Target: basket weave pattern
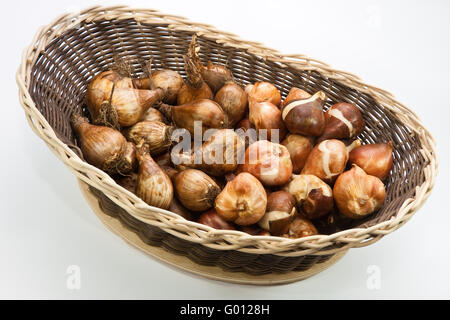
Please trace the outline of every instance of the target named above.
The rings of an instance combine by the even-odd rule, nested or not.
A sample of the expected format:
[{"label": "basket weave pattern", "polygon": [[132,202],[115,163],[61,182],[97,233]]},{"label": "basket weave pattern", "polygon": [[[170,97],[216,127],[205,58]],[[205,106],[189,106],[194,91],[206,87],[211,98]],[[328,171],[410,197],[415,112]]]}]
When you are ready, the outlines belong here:
[{"label": "basket weave pattern", "polygon": [[[46,27],[41,28],[24,54],[17,76],[20,100],[30,126],[47,144],[52,151],[70,168],[77,177],[88,184],[111,214],[121,212],[123,216],[149,228],[154,245],[166,236],[179,244],[172,246],[171,250],[191,250],[201,256],[208,252],[221,257],[222,264],[236,267],[235,261],[245,261],[260,255],[258,264],[262,266],[275,266],[286,257],[309,259],[309,265],[323,261],[340,250],[367,245],[394,231],[410,219],[428,197],[434,184],[438,163],[433,137],[423,126],[415,113],[395,99],[389,92],[367,84],[353,74],[337,70],[322,62],[300,55],[284,55],[259,43],[241,40],[235,35],[217,30],[209,25],[190,22],[184,18],[147,9],[141,10],[124,7],[93,7],[75,15],[65,14]],[[193,32],[197,34],[201,60],[227,65],[240,85],[263,80],[273,82],[285,97],[292,85],[310,92],[323,90],[329,98],[325,108],[339,101],[351,102],[359,107],[367,124],[366,130],[358,137],[366,143],[394,141],[394,167],[386,184],[387,190],[386,205],[379,212],[354,224],[353,228],[330,235],[319,235],[295,240],[262,236],[254,237],[238,231],[221,231],[186,220],[173,213],[149,206],[136,196],[119,186],[107,174],[83,161],[81,153],[76,146],[69,120],[72,113],[83,108],[86,89],[91,77],[109,67],[115,56],[135,60],[134,68],[136,77],[142,74],[141,61],[153,58],[153,69],[170,68],[184,75],[182,55],[186,52]],[[308,265],[304,263],[288,265],[290,269]],[[235,256],[227,258],[230,252]]]}]

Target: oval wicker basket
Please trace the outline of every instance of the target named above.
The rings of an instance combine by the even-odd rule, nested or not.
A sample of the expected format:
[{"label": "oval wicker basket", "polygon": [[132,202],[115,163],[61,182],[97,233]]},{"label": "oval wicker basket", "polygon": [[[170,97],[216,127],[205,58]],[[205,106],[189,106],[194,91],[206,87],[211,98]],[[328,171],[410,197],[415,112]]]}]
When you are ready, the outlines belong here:
[{"label": "oval wicker basket", "polygon": [[[164,14],[154,10],[123,7],[93,7],[76,14],[63,15],[51,24],[40,29],[32,43],[25,51],[17,76],[21,101],[29,124],[59,158],[84,182],[90,185],[92,192],[97,196],[104,211],[121,219],[150,245],[163,246],[170,251],[188,256],[199,264],[220,266],[228,270],[260,274],[306,270],[350,248],[365,246],[396,230],[412,217],[429,195],[434,184],[438,163],[433,137],[423,126],[415,113],[394,99],[393,94],[366,84],[355,75],[334,69],[326,64],[302,55],[285,55],[258,43],[242,40],[232,34],[219,31],[209,25],[190,22],[182,17]],[[363,220],[355,222],[349,229],[329,235],[319,235],[294,240],[276,237],[253,236],[237,231],[219,231],[184,219],[173,213],[149,206],[136,196],[121,187],[107,174],[83,161],[80,150],[76,146],[69,119],[73,112],[83,108],[86,86],[95,74],[106,69],[116,56],[138,62],[153,57],[154,68],[171,68],[184,75],[182,55],[187,51],[193,33],[197,34],[203,60],[226,65],[242,85],[252,82],[266,80],[276,84],[284,97],[293,85],[311,92],[322,90],[329,96],[326,108],[339,101],[351,102],[359,107],[367,124],[366,130],[358,137],[366,143],[392,140],[394,144],[394,166],[387,182],[387,198],[385,206],[378,212]],[[140,62],[134,65],[136,75],[142,74]]]}]

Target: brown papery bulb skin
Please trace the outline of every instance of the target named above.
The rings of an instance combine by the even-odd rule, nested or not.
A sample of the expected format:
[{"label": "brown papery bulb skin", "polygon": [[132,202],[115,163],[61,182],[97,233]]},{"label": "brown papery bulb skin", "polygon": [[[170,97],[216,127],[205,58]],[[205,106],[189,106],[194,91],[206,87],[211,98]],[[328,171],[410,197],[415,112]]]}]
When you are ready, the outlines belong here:
[{"label": "brown papery bulb skin", "polygon": [[126,89],[122,89],[114,89],[111,104],[117,112],[118,121],[120,125],[125,127],[133,125],[139,121],[139,120],[147,110],[161,100],[163,96],[162,89],[150,90]]},{"label": "brown papery bulb skin", "polygon": [[89,163],[110,174],[120,173],[125,174],[132,170],[132,166],[126,167],[129,162],[125,157],[129,147],[125,138],[119,131],[106,127],[93,125],[89,123],[88,119],[74,114],[71,121],[71,124],[79,139],[80,148],[83,154],[84,159]]},{"label": "brown papery bulb skin", "polygon": [[146,111],[140,119],[139,121],[158,121],[164,123],[166,123],[166,120],[164,116],[160,111],[155,108],[151,107]]},{"label": "brown papery bulb skin", "polygon": [[153,157],[159,155],[168,151],[172,143],[171,138],[174,128],[163,123],[158,121],[142,121],[137,123],[128,130],[126,136],[128,140],[134,142],[138,147],[144,143],[148,145],[150,153]]},{"label": "brown papery bulb skin", "polygon": [[[133,125],[138,121],[149,108],[163,99],[164,93],[162,89],[146,90],[135,89],[131,78],[122,77],[114,71],[106,71],[96,76],[90,83],[87,88],[86,101],[88,109],[92,117],[94,123],[102,123],[106,112],[110,118],[117,118],[119,124],[124,127]],[[110,115],[111,110],[104,110],[104,102],[110,102],[115,114],[114,116]]]},{"label": "brown papery bulb skin", "polygon": [[282,103],[281,108],[282,109],[289,103],[295,100],[298,100],[307,99],[311,97],[311,94],[303,90],[296,87],[292,87],[288,94]]},{"label": "brown papery bulb skin", "polygon": [[164,91],[164,95],[163,102],[171,105],[176,104],[177,100],[178,93],[183,85],[184,83],[183,79],[180,74],[175,71],[168,69],[163,69],[152,72],[152,83],[149,78],[142,78],[133,80],[136,88],[141,89],[146,89],[150,90],[156,88],[160,88]]},{"label": "brown papery bulb skin", "polygon": [[276,138],[278,138],[278,142],[282,141],[287,133],[285,124],[282,119],[282,115],[280,110],[273,104],[269,102],[261,102],[259,103],[251,103],[249,106],[249,119],[251,123],[255,128],[258,132],[259,138],[262,139],[265,132],[267,136],[267,140],[271,140],[275,142]]},{"label": "brown papery bulb skin", "polygon": [[368,174],[377,177],[382,180],[386,179],[391,171],[393,164],[393,142],[388,143],[368,144],[356,148],[351,151],[349,156],[349,160],[350,164],[356,164]]},{"label": "brown papery bulb skin", "polygon": [[137,150],[137,156],[139,163],[139,169],[136,193],[141,199],[151,206],[154,206],[166,210],[169,208],[172,201],[174,192],[172,182],[165,172],[155,162],[145,148],[142,148]]},{"label": "brown papery bulb skin", "polygon": [[248,173],[243,172],[236,176],[232,181],[228,183],[216,199],[215,204],[215,208],[217,212],[224,220],[238,224],[236,225],[247,226],[257,223],[265,214],[267,203],[267,196],[263,186],[255,177]]},{"label": "brown papery bulb skin", "polygon": [[184,82],[180,74],[175,71],[167,69],[162,70],[158,70],[152,73],[152,79],[155,87],[163,89],[164,93],[164,97],[163,102],[169,104],[175,104],[177,101],[178,94],[180,90],[184,83]]},{"label": "brown papery bulb skin", "polygon": [[262,219],[258,223],[261,228],[270,232],[270,234],[277,236],[282,235],[288,232],[289,226],[294,217],[296,200],[291,194],[285,191],[277,191],[268,195],[266,212]]},{"label": "brown papery bulb skin", "polygon": [[214,93],[218,92],[227,82],[232,82],[233,78],[232,73],[225,66],[214,64],[210,61],[208,61],[207,65],[202,67],[201,74],[203,79],[208,85]]},{"label": "brown papery bulb skin", "polygon": [[215,97],[215,101],[222,107],[227,116],[227,127],[231,128],[235,126],[244,116],[247,110],[248,104],[248,100],[247,95],[243,89],[238,85],[232,82],[229,82],[224,85],[221,88],[217,93]]},{"label": "brown papery bulb skin", "polygon": [[205,211],[213,207],[215,199],[220,192],[220,188],[212,178],[211,178],[205,173],[199,170],[193,169],[188,169],[179,173],[174,179],[174,186],[177,197],[184,206],[190,210],[198,212]]},{"label": "brown papery bulb skin", "polygon": [[348,152],[346,146],[342,141],[334,139],[326,140],[316,145],[310,153],[303,169],[301,173],[315,175],[327,183],[333,183],[336,179],[345,169],[348,159]]},{"label": "brown papery bulb skin", "polygon": [[177,105],[182,105],[186,104],[195,100],[204,99],[214,99],[214,94],[208,85],[203,79],[201,73],[202,66],[201,61],[197,58],[196,53],[195,42],[194,38],[189,50],[188,56],[183,56],[184,62],[185,62],[184,67],[186,71],[186,80],[178,93],[177,100]]},{"label": "brown papery bulb skin", "polygon": [[204,99],[208,99],[212,100],[214,99],[214,95],[213,93],[209,87],[204,81],[200,88],[197,88],[191,87],[187,84],[186,83],[182,85],[181,89],[179,91],[177,98],[177,105],[184,105],[196,100]]},{"label": "brown papery bulb skin", "polygon": [[254,129],[254,126],[253,126],[248,118],[245,118],[238,122],[236,126],[235,125],[236,130],[238,129],[242,129],[244,133],[250,129]]},{"label": "brown papery bulb skin", "polygon": [[359,219],[371,214],[381,208],[386,198],[386,191],[383,183],[379,178],[367,174],[360,168],[356,165],[353,165],[351,170],[345,172],[338,177],[334,186],[333,192],[335,201],[340,213],[352,219]]},{"label": "brown papery bulb skin", "polygon": [[205,67],[198,55],[200,48],[197,44],[197,36],[193,35],[187,54],[184,58],[188,83],[197,89],[202,81],[206,82],[215,94],[227,82],[232,82],[233,78],[232,74],[225,66],[213,64],[210,60]]},{"label": "brown papery bulb skin", "polygon": [[286,233],[286,237],[292,238],[294,239],[306,237],[315,235],[319,234],[316,228],[312,222],[305,218],[301,217],[296,217],[292,222],[289,227],[289,230],[287,235]]},{"label": "brown papery bulb skin", "polygon": [[[173,157],[184,166],[187,167],[199,169],[215,177],[220,177],[233,172],[238,168],[239,163],[241,163],[245,152],[245,144],[242,138],[232,129],[221,129],[214,132],[199,150],[195,150],[193,154],[183,155],[184,154],[176,155],[172,154]],[[197,158],[201,161],[196,161]]]},{"label": "brown papery bulb skin", "polygon": [[277,191],[270,193],[268,197],[267,208],[267,212],[274,211],[278,211],[285,212],[289,214],[291,214],[295,206],[296,202],[295,198],[289,193],[281,190],[282,191]]},{"label": "brown papery bulb skin", "polygon": [[331,187],[317,177],[312,175],[306,175],[302,174],[295,177],[284,189],[285,191],[289,193],[295,198],[297,210],[309,219],[316,219],[322,217],[331,211],[333,207],[333,195]]},{"label": "brown papery bulb skin", "polygon": [[325,114],[325,128],[323,134],[319,137],[318,142],[329,139],[351,139],[363,132],[365,126],[365,122],[359,109],[353,104],[343,102],[332,105]]},{"label": "brown papery bulb skin", "polygon": [[125,172],[129,171],[129,168],[131,168],[131,171],[135,171],[138,167],[138,163],[136,155],[136,149],[137,151],[135,144],[131,142],[128,142],[123,156],[125,165],[124,168],[118,168],[120,169],[124,169]]},{"label": "brown papery bulb skin", "polygon": [[196,121],[200,121],[202,126],[203,131],[214,128],[224,128],[226,124],[226,115],[220,105],[213,101],[208,99],[202,99],[196,100],[183,105],[175,106],[162,105],[159,110],[177,125],[177,127],[187,129],[191,135],[194,135],[194,124]]},{"label": "brown papery bulb skin", "polygon": [[225,220],[217,213],[215,209],[212,209],[202,214],[201,214],[197,221],[198,223],[206,225],[215,229],[222,230],[235,230],[235,228],[233,224]]},{"label": "brown papery bulb skin", "polygon": [[312,138],[294,134],[290,134],[280,143],[287,148],[291,157],[291,160],[293,164],[293,174],[300,174],[305,164],[308,157],[314,146]]},{"label": "brown papery bulb skin", "polygon": [[103,101],[108,101],[110,97],[113,88],[126,88],[133,89],[133,81],[129,78],[123,77],[113,70],[109,70],[98,74],[92,79],[88,86],[86,93],[86,102],[89,110],[94,113]]},{"label": "brown papery bulb skin", "polygon": [[298,100],[294,100],[286,104],[282,111],[282,118],[286,126],[290,133],[316,137],[322,135],[325,127],[325,119],[323,111],[323,108],[327,99],[326,95],[321,90],[309,98]]},{"label": "brown papery bulb skin", "polygon": [[241,172],[246,172],[250,173],[256,177],[266,186],[280,186],[286,184],[291,177],[293,168],[291,159],[287,148],[281,145],[265,140],[260,140],[250,145],[246,150],[244,162],[240,168]]},{"label": "brown papery bulb skin", "polygon": [[272,84],[268,82],[256,82],[252,87],[248,87],[248,89],[252,88],[249,93],[249,99],[250,103],[269,102],[278,107],[281,102],[281,95],[278,89]]}]

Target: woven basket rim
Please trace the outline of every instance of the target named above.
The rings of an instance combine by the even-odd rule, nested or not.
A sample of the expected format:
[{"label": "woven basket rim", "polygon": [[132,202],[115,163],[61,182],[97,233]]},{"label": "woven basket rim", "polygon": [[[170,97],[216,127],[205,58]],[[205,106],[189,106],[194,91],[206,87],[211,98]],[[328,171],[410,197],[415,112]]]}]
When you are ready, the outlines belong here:
[{"label": "woven basket rim", "polygon": [[[294,256],[310,254],[328,254],[354,247],[361,247],[374,243],[384,236],[396,230],[411,218],[427,199],[434,185],[438,164],[435,141],[430,132],[423,126],[418,117],[413,111],[396,100],[392,94],[382,89],[366,84],[358,77],[348,72],[337,70],[322,62],[300,54],[283,54],[260,43],[242,40],[236,35],[218,30],[207,24],[192,22],[183,17],[165,14],[153,9],[137,9],[124,6],[116,6],[110,7],[94,6],[77,13],[63,14],[48,25],[40,28],[33,39],[31,45],[24,50],[21,64],[15,77],[19,88],[19,99],[25,111],[28,122],[37,135],[41,137],[55,154],[67,165],[78,178],[101,191],[118,205],[140,221],[159,227],[163,230],[180,238],[220,250],[236,250],[249,253]],[[256,56],[299,70],[315,70],[325,77],[371,96],[382,107],[392,112],[396,118],[418,136],[423,148],[419,151],[429,163],[424,169],[425,181],[421,186],[417,186],[414,197],[407,199],[392,218],[367,228],[354,228],[327,235],[319,235],[296,239],[291,239],[269,236],[251,236],[240,231],[217,230],[210,227],[186,220],[175,213],[148,205],[135,195],[120,186],[104,172],[82,160],[64,143],[59,139],[52,128],[36,107],[28,90],[32,67],[41,53],[54,38],[84,22],[90,22],[102,20],[126,20],[132,19],[139,23],[162,24],[172,29],[192,32],[223,45],[238,48]],[[153,214],[158,214],[159,222],[152,218]],[[340,244],[337,248],[327,249],[334,244]]]}]

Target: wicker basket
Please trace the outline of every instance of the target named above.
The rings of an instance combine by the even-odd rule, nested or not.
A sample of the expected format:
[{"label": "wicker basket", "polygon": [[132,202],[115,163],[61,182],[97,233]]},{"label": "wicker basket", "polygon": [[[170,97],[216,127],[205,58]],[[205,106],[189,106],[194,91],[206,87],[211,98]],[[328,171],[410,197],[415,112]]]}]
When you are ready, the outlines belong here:
[{"label": "wicker basket", "polygon": [[[335,70],[328,65],[302,55],[285,55],[254,42],[245,41],[232,34],[219,31],[212,26],[191,22],[181,17],[163,14],[154,10],[141,10],[124,7],[94,7],[73,15],[64,15],[38,32],[31,45],[25,50],[17,78],[20,94],[20,99],[31,127],[48,145],[53,152],[84,182],[88,183],[104,211],[123,220],[126,225],[139,233],[149,246],[163,246],[170,251],[188,256],[199,264],[220,266],[228,270],[260,274],[307,270],[350,248],[365,246],[392,232],[409,220],[429,195],[434,184],[438,164],[433,137],[423,126],[415,113],[394,99],[392,94],[364,83],[356,76],[346,72]],[[322,90],[328,95],[327,107],[339,101],[351,102],[359,107],[367,124],[366,129],[358,138],[367,143],[392,140],[394,144],[394,166],[387,182],[387,198],[385,206],[378,212],[363,220],[354,222],[351,228],[329,235],[319,235],[295,240],[275,237],[253,236],[237,231],[219,231],[184,219],[173,213],[149,206],[133,194],[120,187],[110,176],[82,160],[82,155],[75,143],[69,120],[72,113],[83,108],[86,86],[94,75],[108,67],[116,56],[138,62],[153,57],[154,69],[169,68],[184,74],[182,55],[186,52],[193,32],[197,34],[203,60],[226,65],[241,84],[264,80],[275,83],[284,97],[293,85],[311,92]],[[141,64],[135,63],[136,76],[142,74]]]}]

